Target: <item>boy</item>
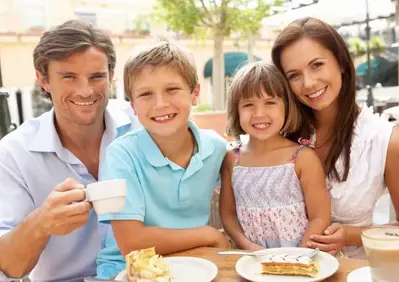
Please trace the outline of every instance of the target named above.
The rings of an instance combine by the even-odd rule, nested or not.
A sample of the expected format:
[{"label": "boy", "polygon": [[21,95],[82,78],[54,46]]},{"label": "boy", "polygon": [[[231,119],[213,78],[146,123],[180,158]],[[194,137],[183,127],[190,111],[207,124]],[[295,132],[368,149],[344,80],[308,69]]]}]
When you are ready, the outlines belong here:
[{"label": "boy", "polygon": [[114,141],[107,150],[105,163],[101,170],[101,180],[121,178],[127,179],[128,193],[125,210],[119,213],[100,216],[98,220],[111,224],[113,233],[109,235],[105,248],[100,252],[97,262],[99,278],[108,278],[117,274],[125,268],[124,256],[133,250],[155,247],[158,254],[163,255],[202,246],[211,246],[225,248],[229,246],[227,238],[217,230],[207,225],[210,213],[211,198],[216,184],[220,168],[226,152],[226,142],[213,131],[199,130],[189,118],[192,106],[197,104],[200,91],[196,69],[191,55],[176,46],[166,42],[162,42],[140,52],[126,63],[124,70],[124,81],[125,91],[130,98],[131,104],[140,122],[144,128],[130,133]]}]

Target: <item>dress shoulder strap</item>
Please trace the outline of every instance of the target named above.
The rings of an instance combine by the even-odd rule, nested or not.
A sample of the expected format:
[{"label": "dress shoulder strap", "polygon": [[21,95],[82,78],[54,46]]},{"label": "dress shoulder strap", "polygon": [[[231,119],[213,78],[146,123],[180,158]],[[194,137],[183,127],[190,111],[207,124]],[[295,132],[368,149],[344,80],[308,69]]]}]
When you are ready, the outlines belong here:
[{"label": "dress shoulder strap", "polygon": [[240,152],[240,148],[242,144],[241,143],[237,143],[233,148],[234,158],[234,166],[237,166],[239,164]]},{"label": "dress shoulder strap", "polygon": [[299,145],[292,157],[290,161],[290,163],[295,163],[296,159],[296,158],[299,153],[305,146],[306,145]]}]

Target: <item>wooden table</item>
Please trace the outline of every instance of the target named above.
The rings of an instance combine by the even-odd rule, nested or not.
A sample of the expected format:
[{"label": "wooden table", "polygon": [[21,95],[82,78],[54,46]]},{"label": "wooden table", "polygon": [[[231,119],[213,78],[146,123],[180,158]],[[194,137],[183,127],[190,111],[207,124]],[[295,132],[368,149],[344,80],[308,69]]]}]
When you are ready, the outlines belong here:
[{"label": "wooden table", "polygon": [[[235,266],[236,262],[241,256],[237,255],[217,255],[216,252],[220,249],[212,248],[202,247],[174,254],[172,256],[190,256],[203,258],[211,261],[217,265],[218,269],[218,274],[214,282],[243,282],[248,280],[241,278],[235,270]],[[333,276],[323,281],[328,282],[346,282],[348,274],[354,270],[368,265],[367,260],[353,259],[339,259],[340,265],[338,270]]]}]

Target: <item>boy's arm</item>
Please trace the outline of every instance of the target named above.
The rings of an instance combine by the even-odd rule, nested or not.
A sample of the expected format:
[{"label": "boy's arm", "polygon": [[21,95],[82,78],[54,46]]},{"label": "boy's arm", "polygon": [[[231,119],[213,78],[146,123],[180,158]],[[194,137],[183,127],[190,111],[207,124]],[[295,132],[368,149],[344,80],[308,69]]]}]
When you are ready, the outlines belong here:
[{"label": "boy's arm", "polygon": [[222,178],[220,199],[219,204],[219,209],[221,220],[224,230],[229,236],[236,244],[238,248],[248,250],[255,250],[264,249],[258,245],[253,243],[246,237],[242,228],[238,221],[236,211],[236,205],[233,191],[231,181],[232,169],[234,165],[234,155],[232,151],[228,151],[223,162],[221,170],[221,178]]},{"label": "boy's arm", "polygon": [[307,243],[310,241],[309,237],[314,234],[318,235],[323,234],[324,230],[330,225],[331,219],[331,207],[329,194],[326,185],[325,176],[321,161],[314,151],[311,149],[306,147],[301,150],[296,159],[295,167],[304,195],[305,202],[309,223],[302,240],[301,247],[307,247]]},{"label": "boy's arm", "polygon": [[128,220],[118,221],[120,220],[111,222],[116,241],[123,256],[134,250],[142,249],[151,247],[155,247],[157,253],[163,255],[164,255],[203,246],[222,248],[229,248],[230,244],[225,235],[214,228],[209,226],[183,229],[173,229],[157,227],[147,227],[142,222],[135,220]]}]

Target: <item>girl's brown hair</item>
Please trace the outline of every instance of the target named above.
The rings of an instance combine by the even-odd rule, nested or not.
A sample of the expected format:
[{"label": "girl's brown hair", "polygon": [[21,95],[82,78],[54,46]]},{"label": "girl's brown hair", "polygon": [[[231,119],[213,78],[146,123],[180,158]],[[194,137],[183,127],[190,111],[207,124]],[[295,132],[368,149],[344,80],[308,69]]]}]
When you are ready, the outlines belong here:
[{"label": "girl's brown hair", "polygon": [[[358,107],[356,103],[355,71],[353,62],[345,42],[343,39],[333,27],[322,21],[317,19],[310,17],[296,20],[283,29],[275,41],[272,51],[272,60],[282,73],[284,73],[281,63],[281,56],[284,49],[299,40],[306,37],[316,41],[333,53],[337,60],[342,70],[342,86],[338,98],[338,112],[341,113],[337,115],[331,138],[332,144],[324,164],[326,174],[330,177],[340,182],[346,181],[348,176],[350,163],[350,153],[354,124],[357,118],[358,112]],[[300,110],[304,119],[301,128],[288,136],[292,141],[297,141],[299,137],[308,138],[314,133],[315,118],[311,108],[301,103]],[[344,159],[344,169],[343,173],[337,171],[336,163],[342,152]]]},{"label": "girl's brown hair", "polygon": [[242,99],[246,99],[256,96],[254,97],[262,98],[262,90],[272,97],[278,97],[283,100],[285,107],[285,122],[281,130],[284,133],[289,133],[294,132],[300,128],[301,121],[301,117],[299,112],[297,103],[291,92],[286,79],[274,65],[261,62],[257,62],[245,66],[236,73],[229,87],[227,101],[227,120],[228,118],[227,134],[238,139],[241,134],[246,134],[240,126],[238,109],[239,103]]}]

